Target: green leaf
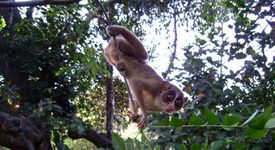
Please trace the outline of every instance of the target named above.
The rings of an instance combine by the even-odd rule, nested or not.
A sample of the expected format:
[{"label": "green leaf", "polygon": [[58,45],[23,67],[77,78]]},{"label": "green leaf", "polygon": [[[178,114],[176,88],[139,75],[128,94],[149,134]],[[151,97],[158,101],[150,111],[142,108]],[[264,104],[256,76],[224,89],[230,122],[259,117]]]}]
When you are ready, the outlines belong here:
[{"label": "green leaf", "polygon": [[61,69],[56,72],[55,71],[55,76],[58,77],[62,74],[68,70],[68,67],[62,67]]},{"label": "green leaf", "polygon": [[212,64],[213,62],[212,57],[207,57],[206,60],[210,63]]},{"label": "green leaf", "polygon": [[232,29],[233,27],[233,25],[228,25],[228,28]]},{"label": "green leaf", "polygon": [[255,52],[251,46],[250,46],[246,49],[246,53],[250,55],[253,54],[255,54]]},{"label": "green leaf", "polygon": [[236,54],[235,53],[235,57],[238,59],[242,59],[246,58],[247,55],[241,52]]},{"label": "green leaf", "polygon": [[172,117],[171,120],[170,125],[173,127],[180,127],[184,124],[183,120],[178,118],[179,117]]},{"label": "green leaf", "polygon": [[101,54],[100,55],[100,61],[104,61],[105,58],[103,53]]},{"label": "green leaf", "polygon": [[255,109],[257,110],[244,122],[241,126],[243,126],[248,123],[254,118],[255,118],[255,116],[259,113],[259,109]]},{"label": "green leaf", "polygon": [[234,143],[230,145],[232,146],[234,150],[245,150],[247,146],[246,143]]},{"label": "green leaf", "polygon": [[161,119],[158,123],[159,126],[169,126],[170,122],[171,121],[167,118],[163,118],[165,119]]},{"label": "green leaf", "polygon": [[197,142],[193,143],[190,147],[190,150],[201,150],[201,145]]},{"label": "green leaf", "polygon": [[268,106],[270,107],[265,108],[264,112],[270,115],[272,114],[272,106]]},{"label": "green leaf", "polygon": [[142,143],[147,146],[149,150],[153,150],[152,144],[151,143],[148,139],[144,133],[145,132],[142,132],[141,139]]},{"label": "green leaf", "polygon": [[6,27],[6,23],[3,17],[1,15],[0,18],[0,31],[4,28]]},{"label": "green leaf", "polygon": [[205,119],[208,123],[210,125],[218,124],[220,121],[218,116],[208,109],[205,109],[204,114]]},{"label": "green leaf", "polygon": [[160,145],[156,145],[154,148],[154,150],[161,150],[161,146]]},{"label": "green leaf", "polygon": [[200,45],[204,45],[206,42],[206,40],[198,38],[196,38],[196,42],[200,44]]},{"label": "green leaf", "polygon": [[184,145],[186,144],[180,144],[179,149],[180,150],[188,150],[186,146]]},{"label": "green leaf", "polygon": [[116,150],[126,150],[125,143],[124,141],[118,134],[114,133],[112,135],[112,144]]},{"label": "green leaf", "polygon": [[194,115],[192,115],[189,120],[189,125],[203,125],[204,124],[204,120]]},{"label": "green leaf", "polygon": [[265,125],[265,128],[271,129],[269,128],[275,128],[275,118],[271,118],[273,119],[268,120]]},{"label": "green leaf", "polygon": [[265,113],[261,114],[253,119],[253,120],[250,121],[248,125],[250,127],[257,130],[261,130],[264,129],[265,125],[267,122],[270,116],[269,113]]},{"label": "green leaf", "polygon": [[128,138],[126,141],[126,146],[127,150],[135,150],[134,142],[133,139]]},{"label": "green leaf", "polygon": [[220,141],[215,141],[210,144],[210,146],[209,150],[221,150],[225,148],[226,144],[226,142],[222,140],[218,140]]},{"label": "green leaf", "polygon": [[224,117],[223,124],[223,125],[232,126],[237,126],[241,119],[241,117],[237,115],[235,115],[229,114],[231,115],[227,115]]},{"label": "green leaf", "polygon": [[257,140],[262,138],[266,135],[267,131],[267,129],[258,130],[248,127],[249,128],[245,129],[244,134],[248,136],[252,139]]}]

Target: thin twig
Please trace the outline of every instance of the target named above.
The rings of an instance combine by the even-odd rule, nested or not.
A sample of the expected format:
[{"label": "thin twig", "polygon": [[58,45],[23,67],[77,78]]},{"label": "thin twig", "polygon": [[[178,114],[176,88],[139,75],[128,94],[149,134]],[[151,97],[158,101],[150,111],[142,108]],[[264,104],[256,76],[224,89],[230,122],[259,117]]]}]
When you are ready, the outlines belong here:
[{"label": "thin twig", "polygon": [[[245,128],[248,126],[237,126],[223,125],[183,125],[177,128],[199,128],[204,127],[219,128]],[[152,126],[150,127],[161,128],[171,128],[171,126]]]},{"label": "thin twig", "polygon": [[102,9],[108,23],[108,25],[112,25],[112,23],[108,16],[106,11],[99,0],[96,0],[96,1],[99,5],[101,9]]},{"label": "thin twig", "polygon": [[177,12],[175,12],[173,13],[174,29],[174,38],[173,47],[174,49],[172,53],[170,58],[168,67],[166,71],[164,72],[166,73],[163,73],[164,78],[168,77],[167,76],[171,71],[174,67],[174,61],[176,57],[177,47],[177,39],[178,41],[177,34]]}]

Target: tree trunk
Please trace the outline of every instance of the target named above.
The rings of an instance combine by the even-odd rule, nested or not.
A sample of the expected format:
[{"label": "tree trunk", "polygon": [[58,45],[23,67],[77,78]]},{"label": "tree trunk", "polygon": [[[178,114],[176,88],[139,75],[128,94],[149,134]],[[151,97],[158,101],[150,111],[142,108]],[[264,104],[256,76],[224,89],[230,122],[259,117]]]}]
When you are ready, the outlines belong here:
[{"label": "tree trunk", "polygon": [[13,117],[8,114],[0,112],[0,145],[2,145],[8,148],[18,150],[26,149],[27,150],[52,150],[51,146],[49,132],[39,128],[35,124],[30,118],[22,117]]}]

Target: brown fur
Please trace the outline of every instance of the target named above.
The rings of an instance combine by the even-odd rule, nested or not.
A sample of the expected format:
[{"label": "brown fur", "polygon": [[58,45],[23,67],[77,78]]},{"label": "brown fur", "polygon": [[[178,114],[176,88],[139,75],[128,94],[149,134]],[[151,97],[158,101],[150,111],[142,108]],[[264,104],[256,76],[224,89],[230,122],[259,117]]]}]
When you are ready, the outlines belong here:
[{"label": "brown fur", "polygon": [[[104,50],[105,56],[108,62],[113,65],[119,70],[121,74],[125,76],[128,82],[133,98],[134,102],[134,106],[130,105],[131,112],[134,120],[138,115],[138,107],[141,111],[141,118],[138,124],[138,128],[144,128],[147,123],[147,112],[153,111],[160,112],[165,112],[169,113],[172,112],[177,111],[183,106],[186,101],[181,90],[174,85],[162,79],[145,61],[148,57],[143,45],[138,38],[124,27],[115,25],[107,27],[107,33],[112,37],[108,45]],[[169,96],[171,100],[168,101]]]}]

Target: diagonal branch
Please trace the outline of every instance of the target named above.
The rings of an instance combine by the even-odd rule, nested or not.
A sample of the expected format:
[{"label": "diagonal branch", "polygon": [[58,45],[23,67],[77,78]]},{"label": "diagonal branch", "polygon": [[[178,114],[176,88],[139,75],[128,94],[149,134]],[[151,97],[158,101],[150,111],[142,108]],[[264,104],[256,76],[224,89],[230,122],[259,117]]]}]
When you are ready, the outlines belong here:
[{"label": "diagonal branch", "polygon": [[107,138],[106,134],[99,133],[95,130],[91,128],[88,128],[83,131],[74,130],[70,129],[68,131],[68,136],[73,139],[78,139],[83,138],[87,140],[88,140],[94,144],[98,147],[109,149],[113,149],[112,143],[110,139]]},{"label": "diagonal branch", "polygon": [[0,1],[0,7],[20,7],[29,6],[46,5],[64,5],[76,3],[80,2],[82,0],[36,0],[34,1],[22,1],[18,2],[12,1]]},{"label": "diagonal branch", "polygon": [[178,38],[177,40],[177,12],[175,12],[173,13],[174,27],[174,40],[173,47],[174,49],[170,57],[169,64],[167,70],[163,73],[162,74],[165,79],[166,79],[168,75],[174,67],[174,61],[176,58],[177,42]]}]

